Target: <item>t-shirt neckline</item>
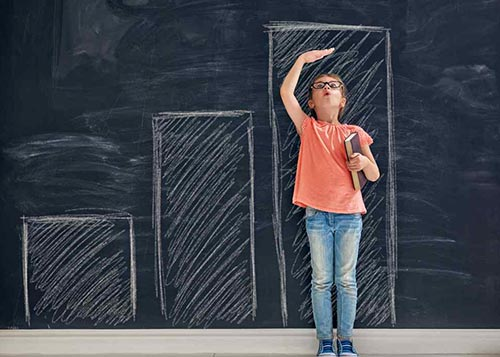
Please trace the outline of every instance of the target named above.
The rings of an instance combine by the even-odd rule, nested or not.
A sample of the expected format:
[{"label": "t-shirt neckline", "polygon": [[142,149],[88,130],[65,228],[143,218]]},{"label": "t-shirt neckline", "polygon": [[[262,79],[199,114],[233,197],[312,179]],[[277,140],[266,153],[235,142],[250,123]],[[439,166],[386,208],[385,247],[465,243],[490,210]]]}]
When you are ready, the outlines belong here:
[{"label": "t-shirt neckline", "polygon": [[345,126],[347,124],[342,123],[338,124],[335,124],[331,123],[318,120],[313,118],[317,123],[321,125],[325,125],[337,127]]}]

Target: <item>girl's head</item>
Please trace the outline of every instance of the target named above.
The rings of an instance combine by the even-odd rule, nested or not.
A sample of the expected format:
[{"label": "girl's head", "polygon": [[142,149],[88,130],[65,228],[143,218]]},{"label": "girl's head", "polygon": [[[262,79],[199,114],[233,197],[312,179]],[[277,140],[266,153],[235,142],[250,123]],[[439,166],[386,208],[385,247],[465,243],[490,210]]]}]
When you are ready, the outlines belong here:
[{"label": "girl's head", "polygon": [[333,109],[338,108],[338,120],[341,117],[345,106],[347,102],[347,90],[345,85],[339,75],[332,73],[323,73],[316,76],[312,81],[308,89],[308,105],[311,110],[311,115],[317,120],[316,108],[327,113]]}]

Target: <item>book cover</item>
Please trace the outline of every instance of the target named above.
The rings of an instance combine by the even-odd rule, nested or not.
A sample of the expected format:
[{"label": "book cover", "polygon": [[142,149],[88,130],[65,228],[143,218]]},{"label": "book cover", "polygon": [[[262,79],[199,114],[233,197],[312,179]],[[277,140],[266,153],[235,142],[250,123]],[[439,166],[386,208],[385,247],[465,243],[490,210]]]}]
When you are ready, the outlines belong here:
[{"label": "book cover", "polygon": [[[353,153],[361,153],[362,155],[361,147],[359,139],[357,132],[353,132],[344,140],[345,147],[348,160]],[[353,185],[355,190],[359,190],[363,188],[368,180],[362,170],[358,171],[350,171],[352,176]]]}]

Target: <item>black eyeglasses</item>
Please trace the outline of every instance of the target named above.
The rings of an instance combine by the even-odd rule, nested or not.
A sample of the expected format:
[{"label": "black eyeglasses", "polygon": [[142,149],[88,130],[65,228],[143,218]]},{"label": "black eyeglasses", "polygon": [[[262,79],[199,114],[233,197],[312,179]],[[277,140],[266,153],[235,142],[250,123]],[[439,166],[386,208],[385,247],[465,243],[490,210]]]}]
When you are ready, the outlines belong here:
[{"label": "black eyeglasses", "polygon": [[339,88],[343,86],[343,85],[341,82],[337,81],[331,81],[327,82],[316,82],[311,85],[311,88],[316,89],[323,89],[327,83],[329,87],[332,88]]}]

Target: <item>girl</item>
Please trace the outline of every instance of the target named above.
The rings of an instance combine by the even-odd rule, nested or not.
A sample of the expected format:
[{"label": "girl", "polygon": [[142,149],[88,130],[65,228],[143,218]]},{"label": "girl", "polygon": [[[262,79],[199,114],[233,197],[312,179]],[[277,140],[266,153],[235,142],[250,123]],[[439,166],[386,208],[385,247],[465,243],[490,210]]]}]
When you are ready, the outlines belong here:
[{"label": "girl", "polygon": [[[317,337],[319,344],[317,356],[354,356],[358,355],[353,345],[352,332],[356,313],[357,295],[356,268],[359,244],[362,228],[362,217],[366,210],[360,190],[354,190],[350,171],[363,171],[369,181],[376,181],[380,176],[378,167],[369,147],[374,141],[360,126],[343,124],[339,121],[347,101],[345,84],[338,75],[329,73],[316,76],[310,85],[308,105],[311,110],[311,116],[304,113],[294,93],[301,71],[305,63],[313,63],[332,53],[334,48],[325,50],[316,50],[305,52],[299,56],[284,80],[280,90],[280,94],[287,112],[294,124],[301,140],[299,152],[293,198],[293,204],[305,208],[306,230],[310,246],[312,271],[311,288],[311,298]],[[363,154],[356,153],[347,159],[343,140],[354,130],[358,133]],[[337,288],[337,332],[335,340],[335,354],[333,346],[331,295],[333,280]]]}]

